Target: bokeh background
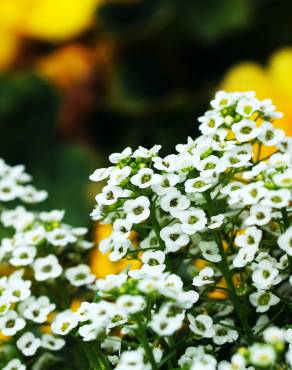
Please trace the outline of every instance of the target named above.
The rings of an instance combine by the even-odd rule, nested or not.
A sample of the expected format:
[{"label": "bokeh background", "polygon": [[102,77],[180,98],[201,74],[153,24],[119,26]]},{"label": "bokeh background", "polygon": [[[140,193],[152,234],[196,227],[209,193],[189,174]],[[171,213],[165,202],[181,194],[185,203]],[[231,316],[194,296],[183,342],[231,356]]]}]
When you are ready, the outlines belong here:
[{"label": "bokeh background", "polygon": [[106,165],[109,152],[122,150],[126,146],[162,144],[164,153],[169,152],[177,142],[184,142],[187,136],[198,135],[196,118],[207,109],[209,100],[217,89],[238,90],[255,89],[261,98],[272,97],[286,117],[278,124],[292,134],[292,0],[0,0],[0,156],[12,164],[24,163],[35,179],[36,186],[48,189],[51,195],[45,207],[66,208],[67,220],[75,224],[85,225],[89,223],[89,214],[97,189],[88,180],[89,175],[96,167]]}]

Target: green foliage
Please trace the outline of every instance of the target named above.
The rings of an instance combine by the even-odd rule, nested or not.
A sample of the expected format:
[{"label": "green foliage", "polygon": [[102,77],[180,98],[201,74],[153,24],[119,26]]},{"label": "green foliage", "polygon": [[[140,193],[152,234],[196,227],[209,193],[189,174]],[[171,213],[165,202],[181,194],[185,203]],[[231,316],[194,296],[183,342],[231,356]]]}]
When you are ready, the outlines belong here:
[{"label": "green foliage", "polygon": [[0,82],[0,126],[1,130],[0,143],[0,157],[13,164],[25,164],[36,180],[36,185],[49,191],[50,196],[46,204],[47,208],[67,209],[67,221],[77,224],[82,224],[86,223],[91,205],[86,201],[86,189],[89,173],[96,164],[96,160],[91,152],[82,146],[64,143],[58,136],[57,129],[57,123],[59,103],[56,91],[44,81],[32,74],[21,74],[13,77],[7,76],[2,76]]}]

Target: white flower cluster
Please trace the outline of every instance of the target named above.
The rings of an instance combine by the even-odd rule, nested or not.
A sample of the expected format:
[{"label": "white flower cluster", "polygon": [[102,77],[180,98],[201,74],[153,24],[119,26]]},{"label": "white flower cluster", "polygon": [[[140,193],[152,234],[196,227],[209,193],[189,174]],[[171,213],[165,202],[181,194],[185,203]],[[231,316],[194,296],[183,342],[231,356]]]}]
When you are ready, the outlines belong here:
[{"label": "white flower cluster", "polygon": [[[98,245],[101,252],[108,253],[111,262],[124,258],[141,260],[141,268],[95,280],[86,264],[76,267],[73,262],[60,277],[76,286],[91,284],[96,291],[94,301],[84,301],[76,312],[65,307],[50,324],[53,335],[74,337],[83,350],[88,362],[83,368],[126,370],[168,370],[172,369],[195,370],[271,370],[292,368],[291,359],[292,250],[291,201],[292,179],[292,140],[272,124],[280,115],[270,100],[259,101],[253,92],[231,93],[220,91],[211,102],[211,109],[199,118],[201,136],[176,146],[176,153],[163,157],[159,155],[160,146],[155,146],[149,150],[141,147],[134,151],[130,148],[110,156],[111,167],[96,170],[90,177],[92,181],[106,181],[102,191],[96,197],[96,206],[92,213],[93,220],[112,225],[112,234]],[[61,228],[53,223],[52,228],[45,228],[44,246],[50,245],[48,254],[57,259],[64,246],[55,244],[47,238],[52,229]],[[38,274],[35,268],[40,247],[29,266],[36,282]],[[17,234],[27,233],[28,229],[14,226]],[[34,225],[44,224],[39,213]],[[67,241],[73,250],[78,242]],[[9,264],[14,261],[8,251]],[[58,302],[50,300],[45,307]],[[76,237],[72,229],[66,231]],[[46,312],[37,315],[42,318]]]},{"label": "white flower cluster", "polygon": [[[46,333],[45,328],[51,321],[50,316],[56,311],[70,307],[72,299],[81,286],[84,291],[88,291],[87,286],[95,281],[95,277],[91,274],[88,266],[80,263],[87,256],[88,250],[92,248],[93,244],[84,239],[87,232],[86,228],[75,228],[67,224],[63,223],[64,211],[54,210],[50,212],[41,212],[31,211],[26,208],[29,204],[38,202],[46,198],[46,192],[37,190],[31,185],[26,184],[32,179],[24,170],[23,166],[10,167],[4,161],[0,159],[0,232],[1,236],[0,247],[0,276],[4,274],[0,279],[0,343],[3,336],[3,356],[0,350],[0,368],[7,370],[25,370],[28,364],[36,363],[46,352],[57,351],[64,347],[65,343],[64,339],[50,333]],[[15,205],[15,201],[21,201],[27,205]]]},{"label": "white flower cluster", "polygon": [[[96,281],[96,297],[93,303],[84,302],[77,313],[65,311],[58,316],[52,325],[54,333],[66,335],[70,332],[91,348],[91,355],[86,351],[91,364],[97,363],[92,356],[92,351],[96,353],[103,368],[123,370],[162,369],[218,370],[273,369],[277,361],[285,368],[291,368],[291,351],[285,341],[272,339],[278,332],[287,333],[292,323],[289,314],[292,278],[292,252],[291,201],[292,176],[291,159],[292,140],[281,130],[274,127],[273,120],[281,117],[270,100],[259,101],[253,92],[231,93],[220,91],[211,102],[211,109],[199,118],[201,136],[176,146],[176,154],[159,157],[160,146],[155,146],[149,150],[141,147],[134,151],[128,147],[121,153],[115,153],[110,156],[111,167],[96,170],[89,178],[94,181],[107,181],[101,193],[96,196],[96,206],[92,213],[92,219],[112,225],[112,234],[98,245],[101,251],[109,254],[110,260],[117,261],[123,258],[137,258],[143,263],[141,268]],[[130,235],[133,231],[136,236],[134,242]],[[281,328],[274,327],[273,322],[279,323]]]}]

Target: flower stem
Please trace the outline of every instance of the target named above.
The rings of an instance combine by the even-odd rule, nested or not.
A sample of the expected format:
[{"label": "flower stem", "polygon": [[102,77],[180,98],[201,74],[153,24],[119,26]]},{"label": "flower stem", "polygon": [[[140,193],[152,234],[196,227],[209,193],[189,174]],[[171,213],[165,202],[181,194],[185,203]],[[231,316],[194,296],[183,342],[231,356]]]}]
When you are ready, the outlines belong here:
[{"label": "flower stem", "polygon": [[149,361],[151,365],[152,370],[158,370],[158,366],[156,363],[153,353],[152,349],[149,344],[145,331],[145,328],[140,317],[137,317],[136,323],[137,323],[139,331],[138,329],[137,334],[145,351],[146,356]]},{"label": "flower stem", "polygon": [[[290,226],[288,214],[286,208],[282,208],[281,211],[283,222],[285,232],[289,227]],[[288,260],[289,270],[291,276],[292,274],[292,256],[291,256],[287,254]]]},{"label": "flower stem", "polygon": [[[252,331],[248,322],[247,315],[243,312],[242,308],[242,304],[236,292],[232,277],[232,274],[229,268],[227,257],[225,252],[220,234],[218,231],[214,231],[214,237],[219,249],[219,253],[221,257],[220,265],[222,274],[226,282],[228,288],[230,292],[230,298],[232,302],[234,308],[240,321],[246,335],[248,343],[251,343],[253,340],[253,335]],[[216,211],[214,208],[214,203],[209,192],[206,192],[204,195],[206,200],[206,204],[210,217],[216,215]]]}]

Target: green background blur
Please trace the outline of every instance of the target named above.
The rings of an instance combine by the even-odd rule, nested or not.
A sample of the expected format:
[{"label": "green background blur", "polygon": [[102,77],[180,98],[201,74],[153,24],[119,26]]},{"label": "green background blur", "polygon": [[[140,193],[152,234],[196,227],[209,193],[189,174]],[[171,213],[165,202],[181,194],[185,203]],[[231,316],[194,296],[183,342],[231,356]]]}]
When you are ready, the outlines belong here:
[{"label": "green background blur", "polygon": [[292,0],[285,0],[119,0],[98,2],[91,23],[79,31],[57,40],[30,35],[21,35],[21,49],[13,59],[0,70],[0,155],[10,164],[24,163],[34,177],[37,186],[48,190],[51,195],[45,207],[66,208],[68,220],[76,224],[86,225],[89,221],[88,215],[93,203],[96,186],[89,183],[88,176],[96,167],[105,165],[109,154],[113,151],[120,151],[126,146],[162,144],[166,154],[178,142],[185,142],[187,135],[194,136],[198,135],[196,117],[206,110],[210,99],[228,69],[233,65],[243,60],[253,60],[264,64],[271,53],[280,47],[292,45]]}]

